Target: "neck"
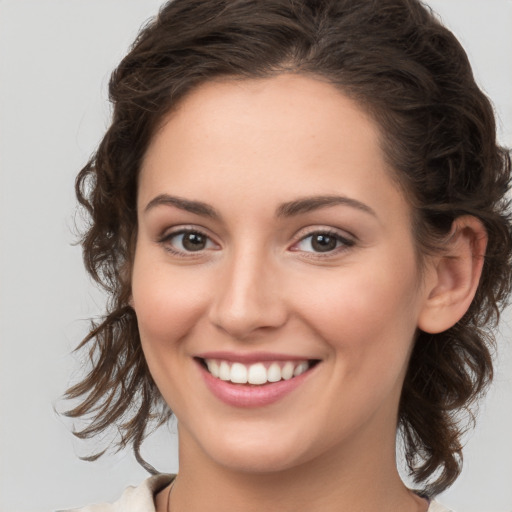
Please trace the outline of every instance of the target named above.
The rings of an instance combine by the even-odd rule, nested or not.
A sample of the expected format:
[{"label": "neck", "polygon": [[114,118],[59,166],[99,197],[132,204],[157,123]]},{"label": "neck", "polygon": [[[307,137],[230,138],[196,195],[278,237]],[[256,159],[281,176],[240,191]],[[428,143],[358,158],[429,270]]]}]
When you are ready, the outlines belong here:
[{"label": "neck", "polygon": [[[171,512],[198,512],[222,510],[226,512],[254,512],[264,510],[279,510],[283,512],[309,512],[313,510],[328,512],[347,510],[354,512],[424,512],[427,508],[426,502],[409,491],[402,482],[396,469],[393,430],[391,440],[377,437],[375,443],[369,446],[367,437],[362,435],[363,447],[355,439],[342,450],[332,450],[302,464],[277,471],[255,473],[218,465],[204,454],[198,446],[186,439],[180,440],[180,471],[171,496]],[[184,443],[188,449],[182,449]]]}]

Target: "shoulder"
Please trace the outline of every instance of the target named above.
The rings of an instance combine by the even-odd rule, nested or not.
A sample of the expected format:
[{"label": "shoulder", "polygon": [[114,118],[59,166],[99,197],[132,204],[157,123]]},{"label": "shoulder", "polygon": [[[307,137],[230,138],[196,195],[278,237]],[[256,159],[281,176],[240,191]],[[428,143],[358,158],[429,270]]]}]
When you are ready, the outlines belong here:
[{"label": "shoulder", "polygon": [[427,512],[454,512],[439,503],[435,501],[432,501],[429,507]]},{"label": "shoulder", "polygon": [[144,481],[137,487],[131,486],[127,488],[116,502],[112,503],[93,504],[79,509],[72,509],[58,512],[155,512],[154,499],[155,494],[166,486],[173,480],[175,475],[164,474],[160,474],[150,477]]}]

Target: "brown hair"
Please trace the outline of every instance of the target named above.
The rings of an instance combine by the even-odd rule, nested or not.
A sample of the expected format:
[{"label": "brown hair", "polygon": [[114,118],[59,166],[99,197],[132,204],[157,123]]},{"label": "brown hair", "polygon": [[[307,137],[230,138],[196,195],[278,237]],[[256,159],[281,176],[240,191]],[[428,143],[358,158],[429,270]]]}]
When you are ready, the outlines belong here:
[{"label": "brown hair", "polygon": [[130,269],[137,230],[136,206],[137,174],[154,131],[167,113],[195,86],[217,77],[245,78],[268,77],[285,72],[308,74],[329,81],[368,110],[381,127],[383,149],[414,210],[415,232],[419,253],[435,250],[457,216],[469,214],[480,219],[488,232],[488,246],[481,280],[475,297],[466,315],[452,328],[440,334],[418,333],[403,389],[399,412],[399,424],[405,444],[405,456],[412,476],[426,494],[433,495],[448,487],[461,472],[461,428],[458,413],[472,404],[492,379],[493,328],[511,289],[512,227],[505,196],[510,180],[510,153],[496,145],[496,128],[491,104],[475,83],[467,56],[455,37],[418,0],[176,0],[165,5],[155,19],[142,30],[129,53],[112,75],[109,92],[113,108],[113,120],[97,151],[77,177],[76,188],[78,199],[88,212],[91,221],[82,239],[86,269],[110,295],[105,318],[93,327],[79,347],[89,347],[91,369],[82,381],[68,390],[67,396],[82,401],[67,414],[73,417],[88,416],[90,424],[75,434],[85,439],[116,425],[120,436],[119,446],[132,445],[140,462],[139,448],[153,420],[158,426],[171,416],[152,379],[141,349],[136,316],[130,305]]}]

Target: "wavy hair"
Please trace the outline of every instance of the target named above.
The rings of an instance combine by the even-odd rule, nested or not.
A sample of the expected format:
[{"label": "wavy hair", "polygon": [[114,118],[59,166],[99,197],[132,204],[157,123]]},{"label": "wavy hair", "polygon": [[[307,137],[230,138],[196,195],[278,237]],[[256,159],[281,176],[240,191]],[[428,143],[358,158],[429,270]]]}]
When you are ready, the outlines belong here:
[{"label": "wavy hair", "polygon": [[492,378],[493,329],[510,293],[512,241],[510,211],[505,195],[510,184],[511,153],[497,145],[493,106],[475,83],[467,55],[453,34],[443,26],[428,8],[416,0],[174,0],[164,5],[157,17],[143,28],[128,54],[113,73],[108,91],[113,108],[112,122],[97,150],[76,179],[76,194],[90,221],[81,238],[86,269],[108,294],[107,314],[93,326],[78,348],[89,350],[90,368],[83,379],[67,391],[67,397],[80,401],[67,415],[88,418],[88,425],[74,433],[81,438],[93,437],[113,426],[117,429],[119,447],[133,445],[138,460],[150,470],[154,470],[140,458],[140,446],[150,428],[166,422],[171,415],[152,379],[142,353],[136,317],[130,305],[130,273],[137,230],[136,201],[138,171],[154,132],[169,112],[196,86],[216,78],[242,79],[271,77],[284,72],[305,74],[328,81],[370,113],[381,129],[383,150],[414,211],[414,230],[419,255],[438,250],[456,217],[469,214],[481,220],[489,237],[482,275],[475,298],[465,316],[449,330],[438,334],[418,333],[401,395],[398,424],[404,443],[405,457],[412,477],[424,494],[432,496],[447,488],[460,474],[462,459],[460,411],[467,410],[482,393]]}]

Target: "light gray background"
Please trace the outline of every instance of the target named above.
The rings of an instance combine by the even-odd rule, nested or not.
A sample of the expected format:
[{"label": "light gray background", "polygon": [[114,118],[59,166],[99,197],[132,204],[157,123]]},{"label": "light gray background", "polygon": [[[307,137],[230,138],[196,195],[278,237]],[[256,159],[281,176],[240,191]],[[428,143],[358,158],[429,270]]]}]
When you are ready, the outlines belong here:
[{"label": "light gray background", "polygon": [[[89,453],[96,445],[78,443],[69,433],[70,422],[58,417],[53,409],[66,386],[79,372],[79,360],[69,353],[86,331],[86,319],[101,312],[102,296],[91,284],[82,269],[80,248],[73,246],[74,206],[73,183],[76,172],[84,165],[108,123],[109,111],[105,96],[109,73],[125,52],[143,22],[157,10],[160,0],[0,0],[0,415],[0,512],[39,512],[116,498],[126,485],[139,483],[146,475],[129,453],[115,455],[91,464],[79,460],[77,455]],[[512,382],[511,311],[506,312],[502,323],[496,381],[487,399],[483,402],[477,430],[468,437],[464,472],[452,489],[439,499],[460,512],[512,512]],[[512,146],[512,0],[432,0],[428,1],[462,40],[471,58],[479,82],[493,100],[500,119],[500,140]],[[175,438],[163,430],[147,443],[145,454],[161,471],[177,470]]]}]

